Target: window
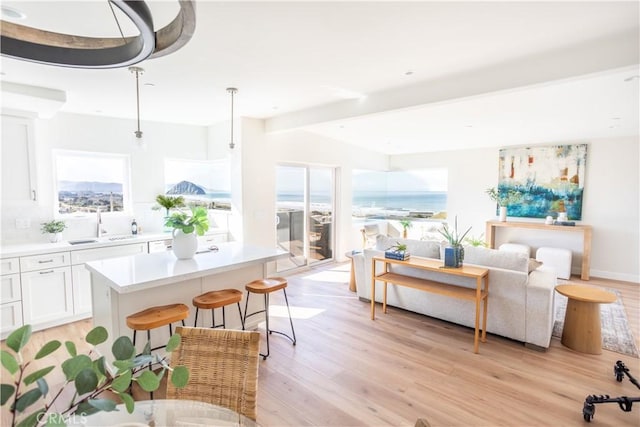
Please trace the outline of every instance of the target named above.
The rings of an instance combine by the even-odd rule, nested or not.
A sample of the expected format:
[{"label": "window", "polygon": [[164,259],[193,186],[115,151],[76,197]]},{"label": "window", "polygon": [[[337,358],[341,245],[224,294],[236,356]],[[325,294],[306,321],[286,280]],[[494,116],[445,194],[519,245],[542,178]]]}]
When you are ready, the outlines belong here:
[{"label": "window", "polygon": [[210,209],[231,210],[231,181],[230,164],[228,159],[222,159],[206,161],[179,159],[165,159],[165,194],[184,197],[187,201],[206,206]]},{"label": "window", "polygon": [[130,211],[130,164],[128,155],[111,154],[91,152],[55,150],[54,154],[55,190],[57,194],[56,201],[56,211],[60,214],[70,214],[78,212],[96,212],[99,208],[100,212],[122,212]]},{"label": "window", "polygon": [[352,214],[354,218],[365,218],[386,219],[402,217],[421,218],[446,218],[447,186],[447,170],[438,168],[386,172],[382,171],[354,170],[352,180],[353,185]]}]

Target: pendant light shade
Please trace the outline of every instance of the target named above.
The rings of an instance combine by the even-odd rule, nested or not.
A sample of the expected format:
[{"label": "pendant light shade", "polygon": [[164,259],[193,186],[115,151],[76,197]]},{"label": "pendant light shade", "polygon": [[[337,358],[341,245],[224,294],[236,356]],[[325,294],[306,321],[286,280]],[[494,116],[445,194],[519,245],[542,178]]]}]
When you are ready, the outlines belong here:
[{"label": "pendant light shade", "polygon": [[139,81],[139,75],[144,73],[144,69],[140,67],[129,67],[129,72],[135,73],[136,83],[136,106],[137,126],[137,130],[134,131],[134,141],[138,147],[143,149],[146,148],[144,137],[143,133],[140,128],[140,104]]},{"label": "pendant light shade", "polygon": [[231,87],[226,89],[229,94],[230,92],[231,98],[231,117],[230,124],[231,122],[230,133],[230,140],[229,147],[230,149],[234,149],[235,145],[233,132],[234,130],[233,124],[234,114],[234,94],[237,93],[238,89],[236,88]]}]

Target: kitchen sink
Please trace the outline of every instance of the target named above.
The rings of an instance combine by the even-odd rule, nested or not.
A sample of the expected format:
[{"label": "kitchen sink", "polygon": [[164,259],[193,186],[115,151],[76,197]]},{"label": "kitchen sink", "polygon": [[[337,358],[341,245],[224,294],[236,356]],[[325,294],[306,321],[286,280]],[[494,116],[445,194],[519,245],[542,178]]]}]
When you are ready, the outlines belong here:
[{"label": "kitchen sink", "polygon": [[99,240],[91,239],[86,239],[84,240],[72,240],[68,242],[69,244],[73,245],[84,244],[93,243],[97,243],[98,241]]}]

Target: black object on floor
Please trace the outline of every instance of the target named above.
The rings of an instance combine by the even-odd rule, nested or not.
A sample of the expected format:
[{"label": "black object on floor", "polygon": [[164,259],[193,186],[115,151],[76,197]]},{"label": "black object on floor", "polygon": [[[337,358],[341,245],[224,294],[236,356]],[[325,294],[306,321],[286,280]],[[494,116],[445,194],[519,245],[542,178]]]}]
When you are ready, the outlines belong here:
[{"label": "black object on floor", "polygon": [[[583,417],[585,421],[589,422],[593,419],[595,412],[595,404],[608,403],[618,403],[620,409],[627,413],[631,411],[633,402],[640,402],[640,397],[626,397],[628,396],[611,397],[608,395],[590,395],[586,397],[583,409]],[[614,373],[617,381],[622,382],[626,374],[630,382],[640,389],[640,385],[636,379],[629,373],[629,370],[622,361],[617,361],[614,367]]]}]

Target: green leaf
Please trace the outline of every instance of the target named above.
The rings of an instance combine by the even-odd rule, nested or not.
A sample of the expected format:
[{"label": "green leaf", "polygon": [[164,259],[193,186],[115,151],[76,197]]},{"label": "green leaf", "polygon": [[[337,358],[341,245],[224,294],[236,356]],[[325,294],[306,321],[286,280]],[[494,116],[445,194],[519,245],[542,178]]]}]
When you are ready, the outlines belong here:
[{"label": "green leaf", "polygon": [[117,369],[118,367],[118,371],[116,375],[120,375],[122,373],[135,367],[134,361],[130,360],[116,360],[112,363]]},{"label": "green leaf", "polygon": [[151,346],[149,340],[145,345],[143,350],[142,353],[144,355],[151,355]]},{"label": "green leaf", "polygon": [[142,354],[138,356],[136,356],[133,360],[133,365],[136,367],[147,365],[150,363],[153,363],[154,359],[153,355],[147,354]]},{"label": "green leaf", "polygon": [[26,376],[23,380],[23,381],[25,385],[29,385],[34,382],[43,377],[53,370],[56,366],[51,366],[44,368],[34,372]]},{"label": "green leaf", "polygon": [[108,339],[108,333],[105,328],[101,326],[97,326],[88,333],[86,337],[86,341],[90,344],[95,346],[100,344],[104,342]]},{"label": "green leaf", "polygon": [[32,330],[30,325],[25,325],[13,331],[7,338],[6,341],[6,345],[10,348],[16,353],[20,352],[22,348],[26,345],[30,338]]},{"label": "green leaf", "polygon": [[66,346],[67,350],[71,357],[73,357],[77,356],[77,351],[76,346],[73,342],[69,341],[66,341],[65,344],[65,348]]},{"label": "green leaf", "polygon": [[132,379],[132,375],[131,371],[126,371],[121,375],[117,376],[112,382],[111,387],[114,390],[118,392],[122,392],[126,391],[129,387]]},{"label": "green leaf", "polygon": [[112,352],[116,360],[127,360],[132,358],[135,354],[135,349],[132,343],[130,338],[126,336],[121,336],[115,340],[112,346]]},{"label": "green leaf", "polygon": [[75,415],[83,416],[87,416],[100,412],[100,409],[96,408],[87,402],[83,402],[78,405],[76,409],[73,413]]},{"label": "green leaf", "polygon": [[91,367],[81,370],[75,377],[75,386],[78,393],[80,395],[91,392],[95,390],[98,384],[98,378],[96,374]]},{"label": "green leaf", "polygon": [[54,340],[45,344],[38,352],[35,356],[34,359],[38,360],[52,353],[58,349],[61,345],[60,341]]},{"label": "green leaf", "polygon": [[127,412],[131,414],[133,412],[135,405],[134,399],[131,395],[124,393],[118,395],[121,398],[125,405]]},{"label": "green leaf", "polygon": [[38,421],[42,414],[46,414],[44,408],[42,408],[32,413],[17,424],[16,427],[32,427],[38,425]]},{"label": "green leaf", "polygon": [[48,394],[49,390],[48,384],[44,378],[41,378],[36,381],[38,388],[41,392],[43,396],[46,396]]},{"label": "green leaf", "polygon": [[14,356],[5,350],[1,350],[0,355],[1,362],[4,367],[8,370],[11,375],[15,374],[19,369],[19,365]]},{"label": "green leaf", "polygon": [[171,376],[171,381],[173,385],[177,388],[181,388],[186,386],[188,382],[189,378],[189,369],[185,366],[181,365],[173,368]]},{"label": "green leaf", "polygon": [[20,413],[24,411],[28,407],[38,401],[42,396],[41,391],[37,388],[30,390],[25,393],[16,400],[15,407],[16,411]]},{"label": "green leaf", "polygon": [[92,360],[86,355],[79,355],[66,360],[62,364],[62,368],[68,381],[73,381],[80,371],[84,369],[92,367]]},{"label": "green leaf", "polygon": [[114,401],[107,399],[89,399],[88,403],[93,407],[101,411],[109,412],[112,411],[116,410],[116,404]]},{"label": "green leaf", "polygon": [[15,387],[13,385],[9,384],[1,384],[0,387],[0,406],[3,406],[13,395],[15,391]]},{"label": "green leaf", "polygon": [[171,352],[178,348],[181,342],[181,337],[180,335],[176,333],[171,336],[168,341],[166,345],[166,350],[167,352]]},{"label": "green leaf", "polygon": [[103,376],[106,376],[105,361],[105,360],[104,356],[101,357],[93,361],[94,370],[95,370]]},{"label": "green leaf", "polygon": [[160,382],[157,376],[151,371],[146,370],[136,379],[142,389],[147,392],[155,391],[160,386]]}]

